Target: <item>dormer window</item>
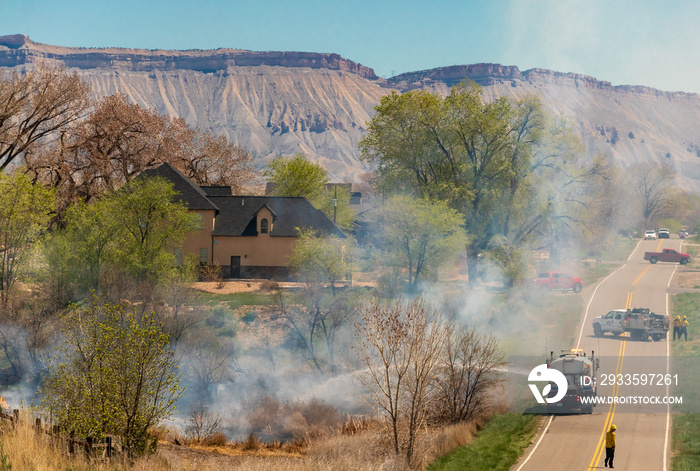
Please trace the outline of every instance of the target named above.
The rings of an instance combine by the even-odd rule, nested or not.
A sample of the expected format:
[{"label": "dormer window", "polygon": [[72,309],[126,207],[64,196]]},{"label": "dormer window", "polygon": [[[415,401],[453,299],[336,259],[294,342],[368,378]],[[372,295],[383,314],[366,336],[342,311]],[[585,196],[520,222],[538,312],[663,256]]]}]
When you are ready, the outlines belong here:
[{"label": "dormer window", "polygon": [[263,234],[267,234],[269,231],[269,222],[267,218],[263,218],[260,222],[260,233]]}]

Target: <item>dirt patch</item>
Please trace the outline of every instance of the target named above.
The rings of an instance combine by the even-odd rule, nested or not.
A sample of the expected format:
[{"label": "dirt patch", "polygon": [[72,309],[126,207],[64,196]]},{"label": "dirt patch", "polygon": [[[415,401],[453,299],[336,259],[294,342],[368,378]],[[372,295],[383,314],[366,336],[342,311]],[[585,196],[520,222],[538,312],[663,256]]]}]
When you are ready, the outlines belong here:
[{"label": "dirt patch", "polygon": [[[213,282],[197,282],[193,284],[193,287],[198,290],[215,294],[231,294],[243,292],[252,292],[261,291],[266,280],[231,280],[233,281]],[[302,284],[291,282],[279,282],[278,285],[282,288],[297,288]]]}]

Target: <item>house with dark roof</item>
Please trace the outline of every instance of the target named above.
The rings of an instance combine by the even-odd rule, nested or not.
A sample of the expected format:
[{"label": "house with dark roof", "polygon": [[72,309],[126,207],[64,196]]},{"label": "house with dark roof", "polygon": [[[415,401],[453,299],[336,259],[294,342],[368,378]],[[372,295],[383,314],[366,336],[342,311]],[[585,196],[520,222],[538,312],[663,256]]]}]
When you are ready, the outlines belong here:
[{"label": "house with dark roof", "polygon": [[139,177],[162,177],[172,182],[183,203],[200,218],[197,230],[188,236],[178,257],[180,261],[183,254],[193,254],[198,257],[200,264],[216,264],[224,268],[224,275],[233,278],[270,278],[283,279],[289,276],[287,265],[300,230],[307,229],[314,231],[320,236],[346,238],[345,234],[321,211],[316,209],[304,197],[232,196],[230,186],[198,186],[170,164],[165,163],[157,168],[144,171]]}]

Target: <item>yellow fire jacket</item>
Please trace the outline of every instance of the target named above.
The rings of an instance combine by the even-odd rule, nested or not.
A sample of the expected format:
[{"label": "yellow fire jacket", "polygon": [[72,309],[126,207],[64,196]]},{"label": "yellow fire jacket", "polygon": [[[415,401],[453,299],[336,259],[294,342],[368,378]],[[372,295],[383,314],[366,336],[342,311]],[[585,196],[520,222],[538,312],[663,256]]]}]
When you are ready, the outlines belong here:
[{"label": "yellow fire jacket", "polygon": [[606,448],[615,448],[616,446],[616,437],[615,432],[611,431],[610,431],[606,433]]}]

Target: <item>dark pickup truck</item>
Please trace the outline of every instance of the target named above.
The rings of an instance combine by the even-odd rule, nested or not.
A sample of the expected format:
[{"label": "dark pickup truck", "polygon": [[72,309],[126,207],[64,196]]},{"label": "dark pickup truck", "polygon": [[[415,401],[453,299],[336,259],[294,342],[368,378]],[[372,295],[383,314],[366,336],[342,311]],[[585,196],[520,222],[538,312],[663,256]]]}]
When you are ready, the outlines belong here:
[{"label": "dark pickup truck", "polygon": [[645,260],[649,260],[651,264],[655,264],[657,261],[668,262],[680,263],[682,265],[689,263],[691,259],[689,254],[681,253],[673,249],[663,249],[663,252],[645,252],[644,257]]}]

